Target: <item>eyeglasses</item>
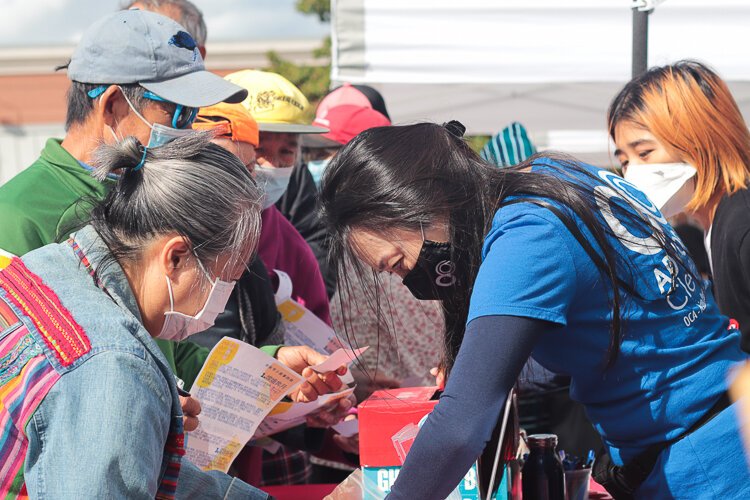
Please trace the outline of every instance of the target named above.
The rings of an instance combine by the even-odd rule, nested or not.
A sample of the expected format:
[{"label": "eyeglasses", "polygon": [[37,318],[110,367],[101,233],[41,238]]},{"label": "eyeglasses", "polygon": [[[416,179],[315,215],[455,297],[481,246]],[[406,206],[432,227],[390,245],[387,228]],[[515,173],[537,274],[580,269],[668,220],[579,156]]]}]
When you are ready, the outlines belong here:
[{"label": "eyeglasses", "polygon": [[[189,107],[174,103],[165,99],[150,91],[146,90],[144,93],[144,97],[153,101],[161,102],[175,105],[175,109],[172,117],[171,126],[176,129],[184,129],[190,127],[198,114],[199,108]],[[93,99],[98,97],[105,92],[108,86],[99,86],[88,92],[88,96]]]},{"label": "eyeglasses", "polygon": [[[199,110],[199,108],[189,107],[178,104],[174,104],[176,105],[172,120],[172,127],[178,129],[189,128],[195,120]],[[144,97],[153,101],[162,102],[173,104],[172,102],[162,98],[159,96],[149,91],[144,91]]]}]

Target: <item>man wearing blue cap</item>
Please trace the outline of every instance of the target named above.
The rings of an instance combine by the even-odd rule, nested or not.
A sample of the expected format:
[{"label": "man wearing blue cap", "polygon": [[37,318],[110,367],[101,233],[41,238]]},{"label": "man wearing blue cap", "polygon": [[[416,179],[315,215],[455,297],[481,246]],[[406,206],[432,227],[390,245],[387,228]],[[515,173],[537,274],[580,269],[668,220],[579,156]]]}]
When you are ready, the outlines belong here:
[{"label": "man wearing blue cap", "polygon": [[[63,238],[86,222],[90,206],[85,202],[100,200],[114,184],[111,180],[100,183],[91,176],[90,160],[95,149],[102,143],[109,143],[133,135],[146,147],[156,147],[184,133],[189,132],[198,108],[222,102],[240,102],[247,96],[247,91],[205,70],[202,58],[194,41],[184,28],[169,18],[146,11],[128,10],[114,13],[98,21],[85,32],[67,67],[71,83],[68,95],[65,139],[48,139],[39,159],[0,188],[0,249],[19,255]],[[204,473],[184,459],[177,490],[177,498],[267,498],[266,494],[218,472]],[[175,358],[179,359],[182,369],[197,373],[205,357],[194,344],[186,342],[179,344],[156,340],[172,369],[176,371]],[[195,400],[185,399],[182,410],[189,416],[196,416]]]},{"label": "man wearing blue cap", "polygon": [[114,13],[98,21],[85,32],[67,67],[71,84],[69,88],[65,138],[61,141],[49,138],[38,160],[0,188],[0,248],[19,255],[57,240],[83,223],[89,211],[79,203],[85,199],[101,199],[112,184],[100,183],[91,177],[89,163],[94,150],[103,142],[111,142],[133,135],[145,146],[155,147],[189,130],[198,108],[222,102],[241,102],[247,91],[205,70],[198,48],[190,35],[177,23],[166,17],[146,11],[129,10]]}]

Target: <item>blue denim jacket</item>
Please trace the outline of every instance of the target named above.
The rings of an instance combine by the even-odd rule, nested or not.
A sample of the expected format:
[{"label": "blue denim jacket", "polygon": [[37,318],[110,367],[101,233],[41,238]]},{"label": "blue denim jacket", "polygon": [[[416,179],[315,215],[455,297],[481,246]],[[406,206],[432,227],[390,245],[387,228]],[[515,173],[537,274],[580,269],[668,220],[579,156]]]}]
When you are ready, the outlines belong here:
[{"label": "blue denim jacket", "polygon": [[[24,467],[24,479],[31,498],[154,498],[169,465],[165,451],[168,433],[176,428],[182,433],[182,415],[175,379],[162,353],[142,324],[138,307],[122,268],[114,261],[97,269],[101,287],[97,287],[93,279],[68,243],[49,245],[26,254],[22,259],[25,265],[56,293],[60,301],[88,336],[92,348],[69,366],[61,366],[47,351],[47,357],[60,377],[41,402],[26,426],[28,445]],[[219,472],[203,472],[183,457],[175,494],[177,498],[235,498],[266,499],[268,495],[236,479]],[[74,238],[95,269],[108,253],[107,248],[90,225],[79,231]],[[2,331],[0,340],[8,334]]]}]

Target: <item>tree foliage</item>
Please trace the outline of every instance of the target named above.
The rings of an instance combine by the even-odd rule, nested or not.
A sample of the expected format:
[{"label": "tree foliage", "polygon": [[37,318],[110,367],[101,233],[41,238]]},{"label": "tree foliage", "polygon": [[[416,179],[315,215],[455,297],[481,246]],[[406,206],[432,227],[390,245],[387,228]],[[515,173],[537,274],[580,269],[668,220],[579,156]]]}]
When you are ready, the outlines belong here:
[{"label": "tree foliage", "polygon": [[267,55],[270,65],[268,70],[277,73],[285,77],[297,86],[313,105],[309,108],[310,120],[314,118],[315,103],[318,101],[328,92],[330,84],[330,64],[318,65],[299,65],[283,58],[276,51],[270,51]]},{"label": "tree foliage", "polygon": [[330,4],[330,0],[297,0],[296,5],[296,9],[300,12],[317,16],[321,22],[330,22],[331,13]]},{"label": "tree foliage", "polygon": [[[320,60],[319,64],[310,65],[298,64],[283,58],[275,51],[268,51],[267,56],[269,63],[268,70],[282,75],[297,86],[312,104],[310,112],[310,120],[314,117],[315,104],[329,91],[331,66],[330,62],[331,50],[331,37],[326,37],[323,41],[321,46],[312,52],[314,58]],[[320,21],[326,23],[330,21],[330,0],[297,0],[296,9],[303,13],[317,16]]]},{"label": "tree foliage", "polygon": [[482,150],[489,140],[491,136],[484,135],[480,135],[472,136],[470,135],[465,137],[468,143],[473,150],[478,153]]}]

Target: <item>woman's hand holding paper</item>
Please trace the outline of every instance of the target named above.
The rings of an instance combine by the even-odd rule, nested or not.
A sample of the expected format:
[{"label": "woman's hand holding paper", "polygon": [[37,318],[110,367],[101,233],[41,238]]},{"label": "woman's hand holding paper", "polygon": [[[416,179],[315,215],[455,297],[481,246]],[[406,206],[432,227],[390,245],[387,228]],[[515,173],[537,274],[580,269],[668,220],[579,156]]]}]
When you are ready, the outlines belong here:
[{"label": "woman's hand holding paper", "polygon": [[349,397],[342,397],[331,402],[319,411],[307,417],[307,425],[311,427],[325,428],[330,427],[338,423],[347,416],[349,412],[356,402],[351,394]]},{"label": "woman's hand holding paper", "polygon": [[198,427],[199,423],[198,415],[201,413],[201,406],[198,400],[189,395],[187,396],[179,396],[180,401],[183,413],[183,425],[186,432],[194,431]]},{"label": "woman's hand holding paper", "polygon": [[306,346],[286,346],[279,349],[277,353],[277,360],[301,375],[307,380],[289,395],[296,402],[308,402],[316,400],[319,395],[337,392],[342,388],[343,384],[339,377],[347,373],[347,366],[342,366],[334,371],[322,373],[317,373],[311,368],[325,361],[327,357]]}]

